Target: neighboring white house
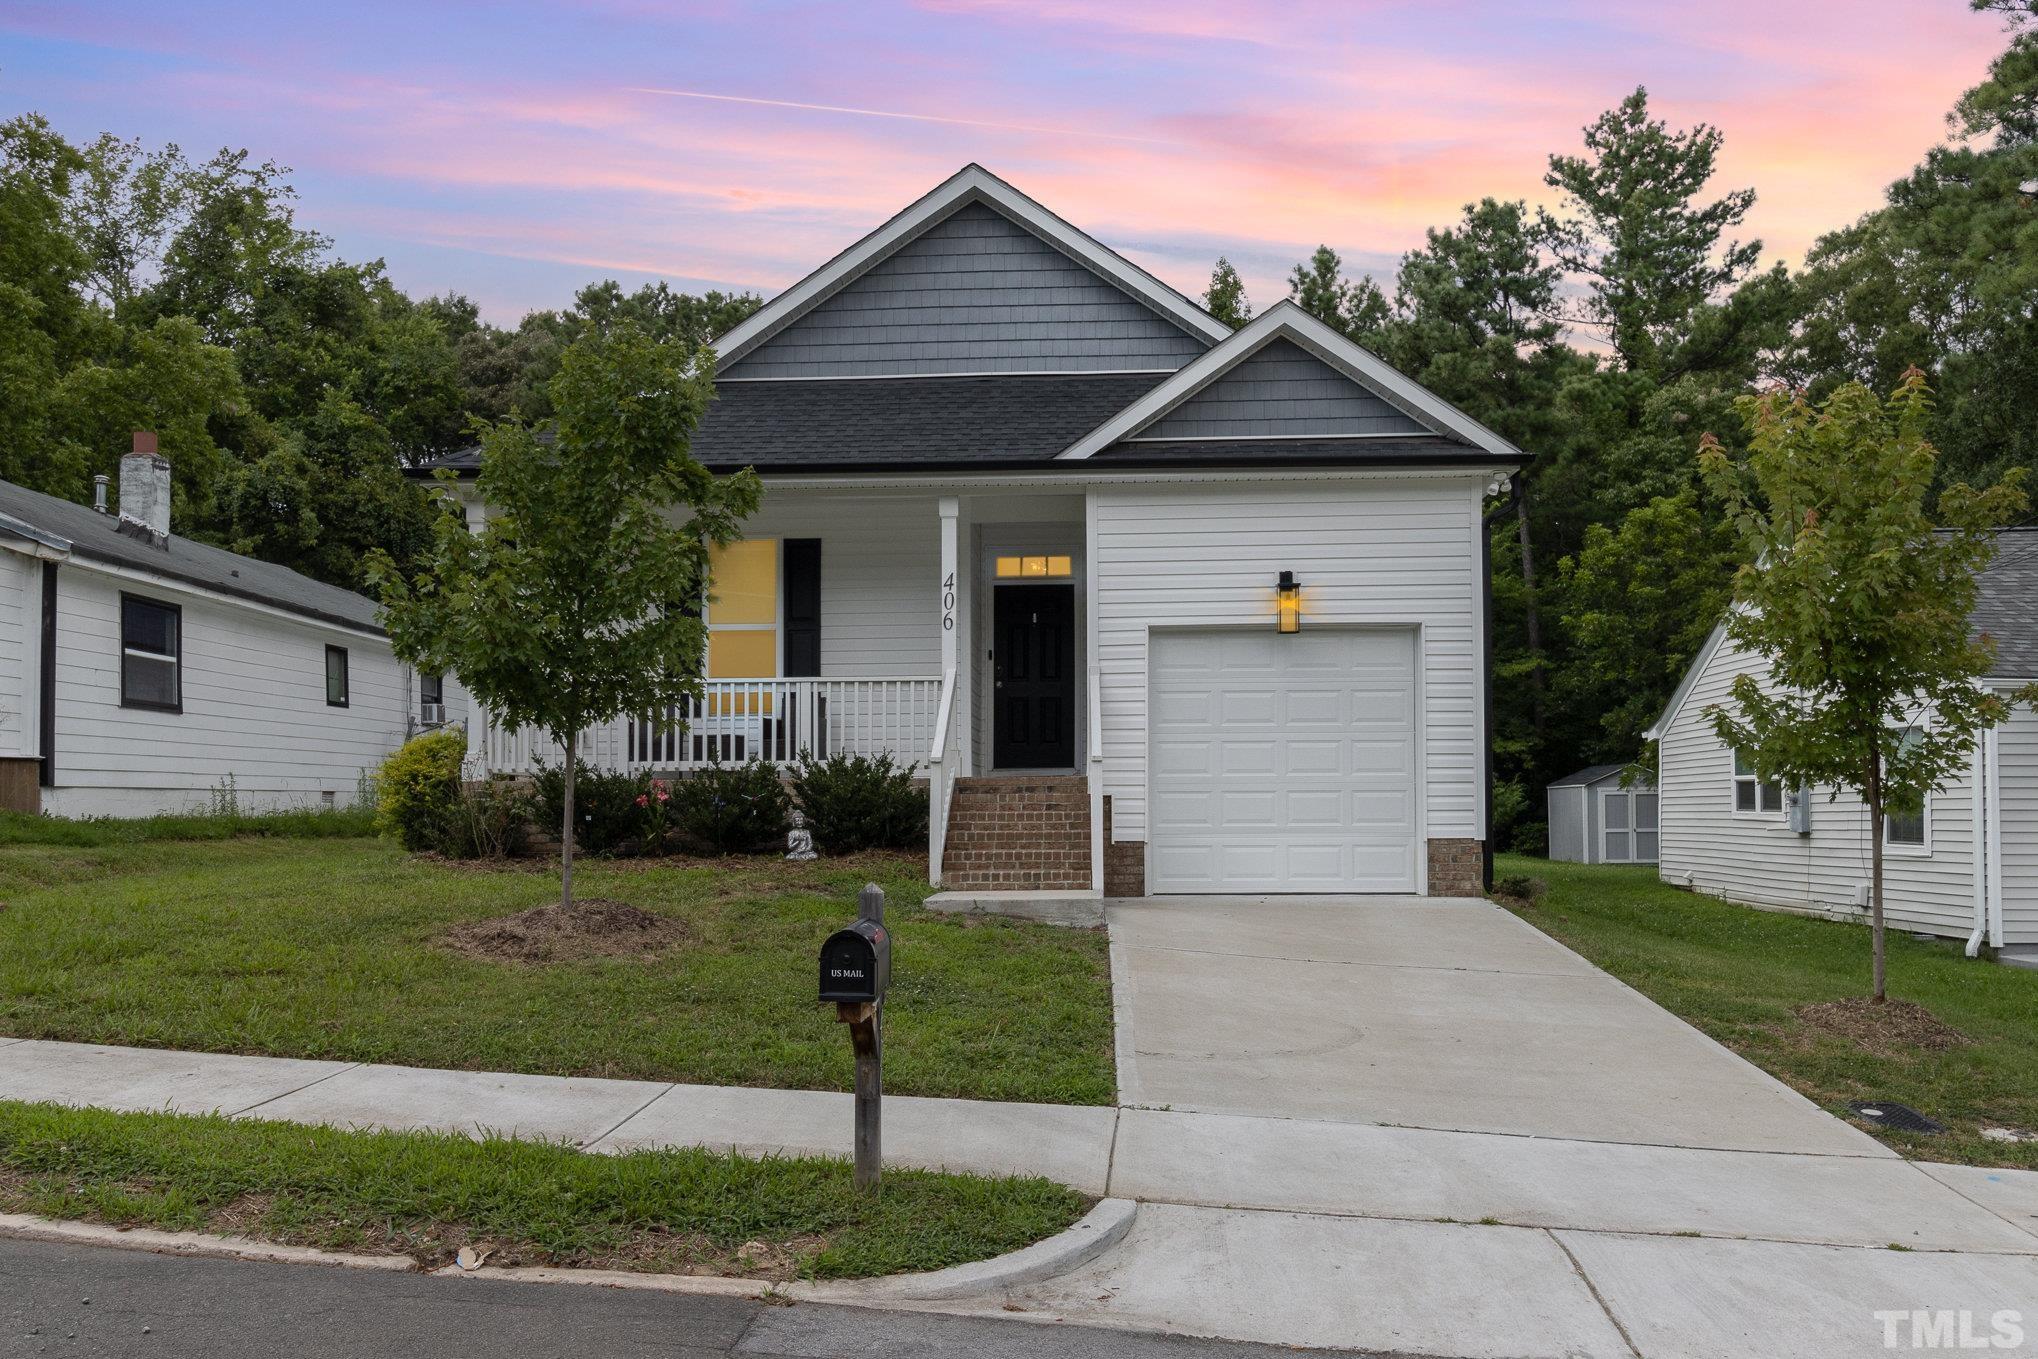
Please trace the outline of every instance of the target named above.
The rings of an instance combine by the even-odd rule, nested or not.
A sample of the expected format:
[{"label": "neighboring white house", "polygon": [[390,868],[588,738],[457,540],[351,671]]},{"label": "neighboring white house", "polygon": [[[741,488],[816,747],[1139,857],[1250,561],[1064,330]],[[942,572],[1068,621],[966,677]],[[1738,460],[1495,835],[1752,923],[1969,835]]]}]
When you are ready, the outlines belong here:
[{"label": "neighboring white house", "polygon": [[1548,851],[1550,859],[1586,863],[1654,864],[1658,853],[1658,799],[1652,777],[1632,765],[1594,765],[1547,785]]},{"label": "neighboring white house", "polygon": [[131,815],[204,808],[229,782],[243,810],[352,802],[362,776],[421,725],[462,717],[458,692],[442,695],[393,658],[371,600],[277,566],[169,534],[169,463],[155,453],[153,436],[137,435],[136,451],[121,459],[118,513],[100,511],[0,481],[0,806],[66,815]]},{"label": "neighboring white house", "polygon": [[[718,341],[718,393],[691,448],[713,470],[756,467],[767,489],[762,509],[715,567],[705,697],[697,706],[611,724],[587,737],[593,763],[686,770],[713,758],[787,760],[800,750],[892,752],[930,777],[932,874],[952,888],[1111,892],[1479,892],[1487,819],[1482,503],[1525,458],[1520,451],[1291,303],[1278,305],[1237,331],[981,168],[970,165],[796,284]],[[525,765],[528,739],[475,722],[474,754],[498,769]],[[439,464],[473,475],[472,451]]]},{"label": "neighboring white house", "polygon": [[[1763,779],[1716,739],[1704,714],[1708,707],[1725,705],[1735,675],[1759,672],[1759,663],[1727,642],[1722,627],[1709,638],[1649,737],[1659,742],[1661,878],[1743,903],[1853,919],[1865,917],[1871,853],[1869,817],[1858,797],[1817,787],[1806,796]],[[2038,715],[2022,707],[1981,742],[1966,773],[1929,799],[1920,817],[1891,819],[1886,837],[1885,908],[1896,927],[1993,945],[2006,960],[2038,962]],[[1996,557],[1984,575],[1973,627],[1996,639],[1998,660],[1989,683],[2004,690],[2038,678],[2038,528],[2001,531]]]}]

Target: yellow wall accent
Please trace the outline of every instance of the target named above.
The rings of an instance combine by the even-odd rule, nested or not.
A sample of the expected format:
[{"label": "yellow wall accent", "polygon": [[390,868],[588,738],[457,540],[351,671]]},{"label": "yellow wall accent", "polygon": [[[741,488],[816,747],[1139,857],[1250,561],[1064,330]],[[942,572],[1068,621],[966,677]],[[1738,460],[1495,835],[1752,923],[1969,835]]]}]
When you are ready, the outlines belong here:
[{"label": "yellow wall accent", "polygon": [[725,547],[711,548],[709,621],[713,624],[775,624],[778,620],[778,541],[773,539],[739,541]]}]

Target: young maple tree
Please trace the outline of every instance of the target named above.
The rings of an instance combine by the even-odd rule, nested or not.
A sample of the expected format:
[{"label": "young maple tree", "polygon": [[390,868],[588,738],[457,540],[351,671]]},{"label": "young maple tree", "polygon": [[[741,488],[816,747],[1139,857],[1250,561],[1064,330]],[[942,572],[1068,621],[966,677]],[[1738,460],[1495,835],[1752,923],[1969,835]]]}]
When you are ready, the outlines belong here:
[{"label": "young maple tree", "polygon": [[1940,491],[1935,522],[1928,497],[1938,458],[1923,433],[1932,403],[1924,375],[1913,368],[1885,403],[1858,382],[1842,386],[1816,408],[1799,395],[1744,398],[1740,406],[1754,433],[1745,465],[1735,464],[1709,434],[1700,442],[1700,476],[1730,509],[1747,551],[1726,626],[1728,639],[1767,662],[1766,680],[1745,672],[1731,684],[1731,704],[1705,710],[1720,740],[1749,756],[1762,777],[1808,791],[1814,785],[1854,790],[1866,804],[1871,824],[1872,996],[1885,1001],[1884,836],[1889,813],[1917,814],[1927,793],[1943,788],[1962,769],[1980,733],[2008,717],[2012,701],[2038,705],[2038,684],[2004,697],[1982,683],[1994,665],[1994,641],[1970,629],[1980,573],[1995,552],[1994,531],[2027,508],[2018,470],[1983,491],[1959,483]]},{"label": "young maple tree", "polygon": [[627,325],[585,335],[570,346],[551,388],[557,431],[548,439],[515,418],[484,427],[477,491],[488,514],[472,534],[456,516],[445,516],[417,579],[408,583],[386,557],[371,568],[383,596],[387,629],[396,654],[423,670],[450,673],[505,727],[538,727],[564,747],[561,906],[571,910],[577,749],[580,732],[626,713],[654,711],[699,695],[705,636],[694,602],[704,598],[710,547],[734,541],[762,494],[754,472],[715,476],[689,454],[689,438],[713,394],[711,350],[658,341]]}]

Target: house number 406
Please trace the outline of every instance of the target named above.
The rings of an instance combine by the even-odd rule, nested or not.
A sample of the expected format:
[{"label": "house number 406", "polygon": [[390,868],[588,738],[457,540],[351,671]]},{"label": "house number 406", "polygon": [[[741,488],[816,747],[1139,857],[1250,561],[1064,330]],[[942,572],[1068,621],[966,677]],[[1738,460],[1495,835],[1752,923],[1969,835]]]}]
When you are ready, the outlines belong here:
[{"label": "house number 406", "polygon": [[953,632],[955,625],[955,609],[956,605],[955,576],[951,571],[943,581],[941,601],[942,613],[942,627],[945,632]]}]

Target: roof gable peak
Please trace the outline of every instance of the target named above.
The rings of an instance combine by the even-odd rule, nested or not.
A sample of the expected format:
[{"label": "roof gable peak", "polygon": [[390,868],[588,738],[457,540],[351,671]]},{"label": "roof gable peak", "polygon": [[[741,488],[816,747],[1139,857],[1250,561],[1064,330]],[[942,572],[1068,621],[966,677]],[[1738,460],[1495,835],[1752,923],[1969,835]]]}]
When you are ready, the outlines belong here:
[{"label": "roof gable peak", "polygon": [[961,208],[981,202],[1206,344],[1228,335],[1228,328],[1180,293],[1044,207],[974,161],[777,296],[716,341],[719,365],[724,370],[741,361],[802,317]]}]

